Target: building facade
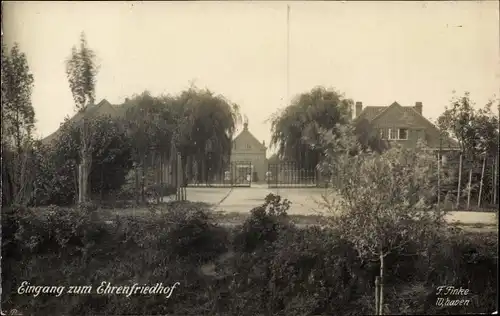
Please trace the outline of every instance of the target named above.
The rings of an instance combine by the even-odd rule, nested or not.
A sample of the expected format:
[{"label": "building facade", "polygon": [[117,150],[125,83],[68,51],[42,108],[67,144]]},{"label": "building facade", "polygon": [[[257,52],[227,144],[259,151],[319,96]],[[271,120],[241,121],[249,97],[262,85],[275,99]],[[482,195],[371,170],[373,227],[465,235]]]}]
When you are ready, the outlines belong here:
[{"label": "building facade", "polygon": [[265,146],[265,142],[259,142],[256,137],[252,135],[248,129],[248,123],[245,123],[243,130],[239,135],[234,138],[232,146],[231,156],[230,160],[233,165],[233,168],[238,166],[239,162],[244,168],[249,163],[251,163],[252,168],[251,172],[252,182],[264,182],[268,166],[266,155],[267,147]]},{"label": "building facade", "polygon": [[423,107],[422,102],[416,102],[414,106],[401,106],[399,103],[395,102],[388,106],[368,106],[364,108],[362,102],[356,102],[355,109],[355,120],[366,120],[375,131],[380,134],[380,138],[392,144],[397,143],[405,147],[415,147],[419,141],[422,141],[433,150],[437,150],[454,152],[459,150],[458,143],[452,139],[442,134],[438,128],[422,115]]}]

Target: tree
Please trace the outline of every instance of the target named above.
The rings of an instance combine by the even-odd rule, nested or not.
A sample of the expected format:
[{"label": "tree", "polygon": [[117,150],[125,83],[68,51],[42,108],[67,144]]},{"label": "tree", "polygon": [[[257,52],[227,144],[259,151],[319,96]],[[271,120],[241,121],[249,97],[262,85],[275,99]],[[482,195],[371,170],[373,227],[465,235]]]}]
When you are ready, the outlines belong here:
[{"label": "tree", "polygon": [[178,142],[176,147],[181,154],[183,161],[183,165],[189,176],[194,172],[193,164],[197,169],[195,173],[199,175],[201,180],[208,180],[208,178],[220,173],[229,159],[232,147],[232,140],[237,124],[241,122],[241,117],[238,105],[233,103],[220,95],[216,95],[207,89],[202,90],[192,86],[187,90],[182,92],[175,100],[174,109],[180,125],[176,138]]},{"label": "tree", "polygon": [[346,98],[335,90],[328,90],[322,87],[316,87],[309,92],[303,93],[296,97],[289,106],[279,113],[275,114],[271,119],[272,129],[271,146],[277,147],[280,158],[293,160],[298,164],[299,168],[309,169],[314,169],[321,159],[322,153],[320,142],[321,129],[332,130],[336,132],[337,124],[349,124],[351,115],[352,100]]},{"label": "tree", "polygon": [[26,178],[27,174],[26,164],[27,160],[27,150],[32,139],[32,131],[34,127],[35,119],[35,113],[31,101],[31,97],[34,80],[33,76],[30,71],[26,56],[21,50],[16,42],[11,49],[9,54],[5,45],[2,41],[1,66],[2,70],[1,77],[1,84],[2,96],[1,100],[2,112],[2,150],[5,157],[9,156],[10,150],[12,156],[8,164],[3,165],[2,170],[2,177],[6,186],[4,191],[11,200],[17,203],[21,202],[25,200],[26,194],[25,187],[27,182]]},{"label": "tree", "polygon": [[383,313],[383,291],[384,275],[387,270],[383,262],[388,255],[402,249],[410,243],[421,245],[418,255],[425,255],[426,243],[433,234],[443,227],[445,212],[435,207],[435,198],[437,193],[434,183],[436,177],[435,156],[421,144],[415,149],[407,149],[395,147],[381,153],[362,151],[351,128],[344,127],[338,137],[330,133],[323,136],[328,146],[325,165],[335,177],[333,182],[335,186],[321,204],[332,213],[332,225],[342,237],[351,242],[364,261],[378,261],[380,266],[380,304],[377,311],[379,315]]},{"label": "tree", "polygon": [[92,164],[92,154],[90,149],[92,140],[89,130],[89,125],[85,117],[87,108],[95,104],[95,91],[96,77],[98,70],[95,53],[88,46],[84,33],[82,33],[80,39],[80,44],[79,48],[73,47],[70,57],[66,60],[66,72],[69,84],[74,100],[77,111],[81,113],[83,117],[81,127],[81,139],[82,143],[80,156],[81,160],[79,167],[79,202],[86,202],[89,194],[89,176]]},{"label": "tree", "polygon": [[360,150],[365,151],[371,150],[380,153],[389,148],[389,144],[385,141],[381,139],[380,134],[373,127],[366,118],[361,118],[353,121],[354,128],[354,132],[357,136],[357,140],[360,145]]},{"label": "tree", "polygon": [[[36,191],[32,203],[38,205],[54,204],[59,205],[66,205],[74,203],[78,192],[78,176],[76,172],[76,166],[80,164],[81,140],[81,130],[79,125],[66,123],[61,126],[60,135],[52,146],[45,146],[37,144],[35,152],[37,176],[34,182]],[[119,190],[125,182],[125,178],[131,167],[130,143],[122,122],[108,116],[100,116],[88,121],[90,134],[93,140],[89,149],[91,151],[93,164],[89,174],[91,193],[102,199]]]},{"label": "tree", "polygon": [[451,100],[451,105],[445,109],[438,119],[438,127],[447,135],[457,140],[461,150],[464,155],[471,160],[479,155],[496,153],[498,150],[498,116],[492,112],[493,101],[488,102],[482,109],[476,109],[468,91],[461,98],[454,94]]},{"label": "tree", "polygon": [[[144,181],[149,165],[155,166],[157,170],[152,170],[157,173],[161,173],[161,164],[157,163],[159,157],[161,162],[169,160],[173,153],[171,144],[172,144],[175,131],[179,129],[182,125],[177,125],[176,119],[174,115],[172,103],[172,98],[166,96],[159,98],[151,96],[149,92],[146,91],[141,94],[133,97],[127,104],[127,109],[125,115],[125,126],[132,144],[132,157],[136,166],[142,170]],[[136,167],[136,195],[138,192],[139,183],[138,170]],[[145,202],[145,195],[142,193],[142,202]],[[145,184],[142,180],[142,186],[144,189]],[[137,194],[135,199],[138,200]]]}]

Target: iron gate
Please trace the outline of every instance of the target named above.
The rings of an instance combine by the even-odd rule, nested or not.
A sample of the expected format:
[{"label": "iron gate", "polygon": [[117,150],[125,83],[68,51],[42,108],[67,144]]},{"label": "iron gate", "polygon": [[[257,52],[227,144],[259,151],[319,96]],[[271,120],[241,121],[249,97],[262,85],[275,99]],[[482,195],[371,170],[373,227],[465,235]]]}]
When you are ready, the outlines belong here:
[{"label": "iron gate", "polygon": [[207,170],[207,177],[203,177],[204,181],[200,181],[195,178],[191,179],[191,181],[188,181],[188,186],[193,187],[250,187],[252,182],[253,167],[251,162],[245,161],[240,162],[237,161],[227,164],[227,166],[216,172],[212,172],[211,170]]},{"label": "iron gate", "polygon": [[266,174],[266,179],[268,184],[268,188],[299,188],[314,187],[318,186],[318,170],[314,169],[305,169],[298,167],[295,162],[282,162],[278,163],[270,163],[268,166],[268,170]]}]

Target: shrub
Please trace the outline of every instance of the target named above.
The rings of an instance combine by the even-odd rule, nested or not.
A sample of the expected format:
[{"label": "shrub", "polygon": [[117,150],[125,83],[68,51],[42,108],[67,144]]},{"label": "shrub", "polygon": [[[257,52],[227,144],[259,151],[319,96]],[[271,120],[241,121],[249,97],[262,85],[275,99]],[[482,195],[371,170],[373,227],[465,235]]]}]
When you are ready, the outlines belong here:
[{"label": "shrub", "polygon": [[163,214],[163,221],[171,225],[168,232],[164,237],[170,242],[165,245],[173,257],[178,258],[187,258],[191,262],[203,263],[214,259],[223,253],[227,251],[228,239],[228,232],[224,229],[214,224],[213,220],[208,214],[209,211],[205,205],[182,202],[174,202],[167,205],[167,212]]},{"label": "shrub", "polygon": [[[266,202],[243,226],[233,229],[224,229],[212,222],[207,206],[199,203],[179,202],[153,207],[150,215],[138,217],[119,217],[111,224],[106,224],[100,217],[103,213],[92,204],[83,204],[76,208],[50,207],[44,210],[13,207],[2,210],[2,256],[2,305],[7,310],[14,308],[26,314],[55,314],[76,315],[105,314],[260,315],[360,315],[373,314],[374,280],[379,268],[377,264],[361,260],[351,243],[341,238],[334,230],[311,227],[301,229],[288,223],[286,217],[287,203],[276,196],[268,196]],[[410,244],[385,258],[392,271],[385,280],[386,310],[392,314],[407,314],[486,313],[496,309],[497,263],[497,234],[468,234],[458,231],[436,234],[422,252],[415,253],[415,249],[422,250],[423,246]],[[162,283],[166,285],[181,282],[171,299],[153,295],[134,295],[129,298],[119,295],[72,295],[34,297],[15,293],[22,280],[35,285],[93,285],[94,289],[104,281],[119,285]],[[440,309],[436,307],[436,287],[441,285],[461,286],[472,290],[470,307]],[[215,265],[215,275],[203,274],[200,267],[206,263]],[[257,229],[266,232],[258,236]]]},{"label": "shrub", "polygon": [[252,252],[257,248],[266,244],[274,242],[278,237],[279,232],[285,227],[287,227],[287,212],[291,204],[289,201],[271,193],[265,199],[264,204],[251,210],[251,215],[243,224],[240,230],[240,233],[235,237],[234,246],[236,251]]}]

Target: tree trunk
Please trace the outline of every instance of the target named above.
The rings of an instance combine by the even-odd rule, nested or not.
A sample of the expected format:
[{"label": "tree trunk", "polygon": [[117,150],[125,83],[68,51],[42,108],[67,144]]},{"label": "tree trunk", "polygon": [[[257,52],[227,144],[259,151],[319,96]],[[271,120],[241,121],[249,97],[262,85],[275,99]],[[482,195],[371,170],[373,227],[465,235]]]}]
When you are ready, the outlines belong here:
[{"label": "tree trunk", "polygon": [[460,153],[459,162],[459,171],[458,178],[457,195],[456,206],[457,210],[459,208],[460,200],[461,181],[462,177],[462,166],[463,158],[462,153]]},{"label": "tree trunk", "polygon": [[100,200],[102,204],[103,198],[103,192],[104,176],[104,165],[102,162],[100,165],[101,169],[100,176]]},{"label": "tree trunk", "polygon": [[379,314],[377,315],[383,315],[384,299],[384,256],[381,252],[379,256],[380,264],[380,288],[379,292],[380,296],[379,303]]},{"label": "tree trunk", "polygon": [[379,309],[380,311],[379,305],[379,301],[380,295],[379,291],[380,283],[380,277],[378,276],[376,276],[375,281],[375,315],[379,315]]},{"label": "tree trunk", "polygon": [[82,163],[81,162],[78,166],[78,203],[82,203],[84,202],[83,185],[83,168],[84,168]]},{"label": "tree trunk", "polygon": [[90,191],[89,177],[90,169],[92,161],[92,153],[90,152],[89,143],[90,139],[89,138],[88,127],[85,118],[82,119],[81,137],[82,139],[81,160],[79,176],[79,185],[82,189],[79,189],[79,203],[88,202],[88,195]]},{"label": "tree trunk", "polygon": [[441,174],[440,176],[441,170],[441,154],[439,151],[438,155],[437,164],[437,200],[438,198],[437,203],[438,208],[440,207],[441,189]]},{"label": "tree trunk", "polygon": [[161,201],[163,201],[163,177],[163,154],[162,152],[159,156],[158,171],[157,173],[158,177],[157,182],[158,180],[159,186],[158,184],[159,190],[158,188],[159,191],[157,195],[157,201],[158,205]]},{"label": "tree trunk", "polygon": [[496,205],[497,199],[497,193],[498,171],[498,152],[495,158],[493,178],[493,205]]},{"label": "tree trunk", "polygon": [[481,175],[480,184],[478,200],[478,207],[480,207],[481,203],[482,194],[483,186],[484,177],[486,161],[486,155],[483,159],[482,171]]},{"label": "tree trunk", "polygon": [[146,167],[145,163],[145,159],[143,159],[141,165],[141,177],[140,181],[141,193],[141,203],[145,203],[146,200],[145,195],[145,177],[147,168]]},{"label": "tree trunk", "polygon": [[472,166],[469,171],[469,175],[468,188],[467,207],[468,211],[470,208],[471,192],[472,188],[471,184],[472,180]]},{"label": "tree trunk", "polygon": [[134,167],[135,181],[135,188],[134,192],[136,204],[137,206],[139,203],[139,174],[138,167],[137,163],[134,163]]}]

